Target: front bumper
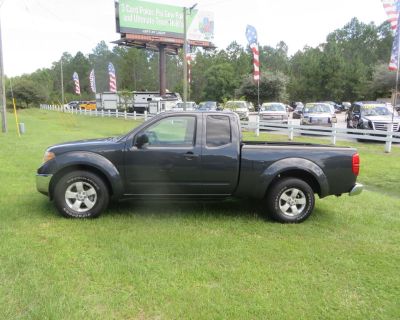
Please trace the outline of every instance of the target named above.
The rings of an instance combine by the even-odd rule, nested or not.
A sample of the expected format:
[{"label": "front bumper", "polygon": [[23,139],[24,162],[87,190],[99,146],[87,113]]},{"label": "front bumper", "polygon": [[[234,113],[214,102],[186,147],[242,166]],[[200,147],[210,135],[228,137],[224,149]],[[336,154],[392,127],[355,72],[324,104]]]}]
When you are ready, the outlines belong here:
[{"label": "front bumper", "polygon": [[356,183],[350,191],[349,194],[349,196],[353,196],[358,195],[363,191],[364,186],[362,184]]},{"label": "front bumper", "polygon": [[49,195],[49,188],[51,179],[53,175],[51,174],[37,174],[36,177],[36,187],[39,192],[45,195]]}]

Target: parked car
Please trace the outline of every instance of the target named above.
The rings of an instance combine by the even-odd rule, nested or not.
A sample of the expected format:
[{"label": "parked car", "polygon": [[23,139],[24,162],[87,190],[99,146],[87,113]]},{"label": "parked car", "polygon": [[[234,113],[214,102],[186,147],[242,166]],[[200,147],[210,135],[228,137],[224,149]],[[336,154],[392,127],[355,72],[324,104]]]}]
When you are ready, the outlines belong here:
[{"label": "parked car", "polygon": [[323,103],[328,104],[332,106],[335,113],[339,113],[343,110],[342,109],[341,105],[333,101],[324,101],[320,102]]},{"label": "parked car", "polygon": [[300,107],[301,108],[305,107],[303,106],[305,105],[301,102],[293,102],[292,101],[291,106],[293,109],[294,110],[295,110]]},{"label": "parked car", "polygon": [[192,111],[196,109],[197,109],[197,105],[195,102],[191,101],[187,101],[186,103],[184,102],[178,102],[177,101],[176,106],[175,105],[172,109],[172,111]]},{"label": "parked car", "polygon": [[294,110],[292,114],[292,118],[295,119],[301,119],[303,112],[304,106],[302,105],[297,105],[297,106]]},{"label": "parked car", "polygon": [[79,108],[83,110],[96,110],[96,101],[83,101],[79,103]]},{"label": "parked car", "polygon": [[332,126],[332,124],[337,122],[335,111],[332,105],[325,103],[321,103],[318,102],[314,103],[307,103],[303,109],[301,117],[301,124],[304,125],[329,126]]},{"label": "parked car", "polygon": [[79,101],[70,101],[68,104],[68,108],[71,109],[78,109],[81,102]]},{"label": "parked car", "polygon": [[349,102],[342,102],[341,106],[342,111],[346,111],[350,109],[351,105],[351,103]]},{"label": "parked car", "polygon": [[201,111],[214,111],[221,110],[221,109],[216,101],[203,101],[205,102],[200,102],[198,106],[198,110]]},{"label": "parked car", "polygon": [[287,104],[285,104],[285,105],[287,112],[293,112],[294,110],[295,109],[291,106]]},{"label": "parked car", "polygon": [[260,118],[262,120],[264,120],[272,122],[276,122],[287,123],[288,121],[288,113],[285,104],[276,102],[271,102],[269,103],[263,103],[259,112]]},{"label": "parked car", "polygon": [[392,123],[392,114],[393,116],[393,131],[399,131],[400,125],[400,119],[397,112],[393,115],[393,109],[388,107],[385,103],[379,103],[375,101],[366,101],[362,102],[357,102],[353,103],[347,114],[346,120],[347,122],[347,128],[361,129],[380,130],[387,131],[388,125]]},{"label": "parked car", "polygon": [[232,112],[164,112],[153,117],[123,136],[112,138],[77,141],[54,145],[46,150],[43,163],[37,171],[36,184],[38,191],[50,197],[61,214],[67,217],[83,218],[98,217],[107,207],[110,200],[129,198],[142,199],[188,199],[196,200],[207,199],[220,200],[234,197],[265,200],[264,212],[278,221],[296,223],[306,220],[313,211],[316,193],[321,198],[331,195],[338,196],[345,193],[352,195],[359,194],[364,187],[356,182],[360,166],[359,154],[352,148],[285,142],[270,143],[242,141],[239,117]]},{"label": "parked car", "polygon": [[243,120],[248,121],[249,119],[249,107],[248,102],[244,101],[227,101],[225,105],[225,109],[229,109],[239,115],[240,120]]}]

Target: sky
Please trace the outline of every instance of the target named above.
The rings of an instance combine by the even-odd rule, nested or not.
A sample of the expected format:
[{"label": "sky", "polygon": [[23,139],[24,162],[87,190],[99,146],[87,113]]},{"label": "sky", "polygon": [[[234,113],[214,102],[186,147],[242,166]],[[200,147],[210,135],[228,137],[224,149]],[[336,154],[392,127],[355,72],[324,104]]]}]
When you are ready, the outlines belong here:
[{"label": "sky", "polygon": [[[110,42],[120,38],[115,29],[115,19],[114,0],[0,0],[1,7],[0,11],[5,75],[14,76],[32,72],[40,68],[51,67],[52,62],[59,60],[63,52],[68,52],[74,55],[79,51],[88,54],[103,39],[112,46]],[[373,22],[378,25],[386,19],[381,0],[252,0],[245,1],[234,0],[159,0],[151,1],[189,7],[196,3],[199,10],[213,11],[215,19],[215,43],[218,48],[224,48],[233,41],[246,46],[245,30],[248,23],[257,28],[259,44],[273,46],[282,40],[289,46],[289,54],[292,54],[308,45],[313,47],[325,41],[327,35],[334,30],[342,27],[354,17],[366,23]]]}]

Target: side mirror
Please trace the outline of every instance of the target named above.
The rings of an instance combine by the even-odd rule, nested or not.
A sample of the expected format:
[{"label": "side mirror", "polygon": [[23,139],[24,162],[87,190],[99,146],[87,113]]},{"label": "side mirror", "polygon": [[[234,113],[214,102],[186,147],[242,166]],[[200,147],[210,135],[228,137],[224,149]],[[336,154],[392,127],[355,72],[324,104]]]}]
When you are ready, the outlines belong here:
[{"label": "side mirror", "polygon": [[139,149],[143,147],[143,145],[147,144],[149,141],[149,140],[148,136],[144,133],[142,134],[140,134],[136,139],[135,146]]}]

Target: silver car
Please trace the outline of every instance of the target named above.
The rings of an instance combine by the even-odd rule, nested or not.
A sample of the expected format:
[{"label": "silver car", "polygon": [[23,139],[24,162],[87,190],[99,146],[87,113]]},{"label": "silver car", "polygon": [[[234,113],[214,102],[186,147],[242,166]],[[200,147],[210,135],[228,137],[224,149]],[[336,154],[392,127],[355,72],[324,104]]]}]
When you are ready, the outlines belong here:
[{"label": "silver car", "polygon": [[288,121],[288,113],[285,104],[276,102],[271,102],[269,103],[263,103],[261,107],[259,112],[260,118],[260,120],[263,120],[271,122],[287,123]]},{"label": "silver car", "polygon": [[336,123],[337,120],[334,108],[330,104],[324,103],[320,103],[307,103],[303,109],[301,117],[301,124],[304,125],[327,126],[332,126],[332,123]]},{"label": "silver car", "polygon": [[238,114],[239,117],[241,121],[242,120],[248,121],[249,119],[249,106],[248,102],[244,101],[227,101],[224,108],[229,109]]}]

